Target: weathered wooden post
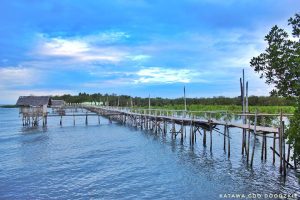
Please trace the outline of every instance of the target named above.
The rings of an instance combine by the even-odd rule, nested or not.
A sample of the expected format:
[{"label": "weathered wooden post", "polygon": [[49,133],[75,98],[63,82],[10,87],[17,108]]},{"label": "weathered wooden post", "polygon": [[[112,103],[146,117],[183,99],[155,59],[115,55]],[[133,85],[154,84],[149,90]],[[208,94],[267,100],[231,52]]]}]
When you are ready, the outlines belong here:
[{"label": "weathered wooden post", "polygon": [[181,133],[181,142],[183,142],[183,122],[182,120],[181,127],[180,131]]},{"label": "weathered wooden post", "polygon": [[261,155],[261,160],[263,160],[264,156],[264,151],[265,147],[263,146],[265,146],[265,142],[264,135],[262,137],[262,142]]},{"label": "weathered wooden post", "polygon": [[203,146],[206,147],[206,131],[207,130],[203,129]]},{"label": "weathered wooden post", "polygon": [[157,109],[155,112],[155,133],[157,133]]},{"label": "weathered wooden post", "polygon": [[291,145],[289,142],[288,146],[288,150],[287,159],[287,166],[286,167],[290,166],[288,164],[290,159],[290,155]]},{"label": "weathered wooden post", "polygon": [[210,152],[212,152],[212,121],[211,112],[209,115],[209,121],[210,135]]},{"label": "weathered wooden post", "polygon": [[230,158],[230,153],[231,155],[230,148],[230,135],[229,128],[226,124],[227,129],[228,143],[228,158]]},{"label": "weathered wooden post", "polygon": [[175,128],[175,123],[173,119],[172,124],[172,139],[173,139],[175,131],[176,131]]},{"label": "weathered wooden post", "polygon": [[279,137],[279,146],[280,162],[280,166],[279,170],[282,175],[283,167],[283,163],[282,158],[283,160],[282,155],[282,146],[283,140],[282,142],[283,138],[282,140],[282,134],[283,130],[281,129],[283,129],[282,124],[282,111],[281,109],[280,118],[280,122]]},{"label": "weathered wooden post", "polygon": [[85,125],[88,125],[88,116],[86,112]]},{"label": "weathered wooden post", "polygon": [[[244,80],[244,68],[243,70],[243,80],[241,77],[240,79],[240,83],[241,97],[242,109],[242,113],[243,115],[244,113],[244,83],[243,85]],[[244,155],[244,130],[243,128],[242,143],[242,155]],[[244,117],[242,114],[242,121],[244,122]]]},{"label": "weathered wooden post", "polygon": [[191,140],[193,140],[192,131],[192,122],[190,122],[190,130],[189,139],[190,145],[193,145],[193,141]]},{"label": "weathered wooden post", "polygon": [[[265,160],[266,162],[267,156],[267,138],[265,132],[262,137],[262,151],[261,160]],[[265,126],[265,119],[262,115],[262,125]]]},{"label": "weathered wooden post", "polygon": [[[273,165],[275,165],[275,157],[276,143],[276,134],[274,131],[273,144]],[[280,132],[279,128],[278,130],[278,134]]]},{"label": "weathered wooden post", "polygon": [[[197,133],[196,135],[197,127],[195,126],[193,126],[193,130],[194,138],[194,143],[196,143],[196,139],[197,135],[196,137]],[[193,118],[194,120],[194,115]]]},{"label": "weathered wooden post", "polygon": [[225,153],[226,151],[226,125],[224,125],[224,138],[223,149]]},{"label": "weathered wooden post", "polygon": [[286,175],[286,163],[285,165],[286,160],[285,147],[285,133],[284,129],[285,131],[284,121],[282,121],[282,139],[283,145],[282,143],[283,149],[283,157],[282,155],[283,159],[283,173],[285,177]]},{"label": "weathered wooden post", "polygon": [[225,153],[226,151],[226,142],[227,128],[228,121],[229,117],[228,119],[228,114],[226,110],[225,120],[226,124],[224,126],[224,146],[223,147]]},{"label": "weathered wooden post", "polygon": [[249,163],[250,151],[250,116],[248,119],[248,132],[247,147],[247,165]]},{"label": "weathered wooden post", "polygon": [[42,122],[44,128],[45,125],[45,117],[43,113],[42,118]]},{"label": "weathered wooden post", "polygon": [[98,114],[98,125],[100,125],[100,116]]},{"label": "weathered wooden post", "polygon": [[62,126],[62,116],[61,114],[60,122],[60,126]]},{"label": "weathered wooden post", "polygon": [[266,162],[267,158],[267,137],[265,133],[264,137],[265,141],[265,143],[264,141],[265,145],[264,148],[265,146],[264,154],[265,152],[264,158]]},{"label": "weathered wooden post", "polygon": [[252,152],[251,163],[251,167],[253,167],[253,162],[255,149],[256,139],[256,133],[257,119],[257,110],[256,108],[255,114],[254,129],[254,136],[253,145]]}]

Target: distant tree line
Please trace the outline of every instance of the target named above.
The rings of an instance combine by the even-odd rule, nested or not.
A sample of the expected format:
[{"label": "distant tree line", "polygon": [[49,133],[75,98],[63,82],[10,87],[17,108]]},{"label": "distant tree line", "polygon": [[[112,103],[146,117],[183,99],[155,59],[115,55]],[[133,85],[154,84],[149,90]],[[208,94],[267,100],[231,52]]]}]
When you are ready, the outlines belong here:
[{"label": "distant tree line", "polygon": [[[98,104],[101,102],[106,105],[113,106],[133,106],[144,107],[148,106],[149,101],[148,97],[144,98],[140,97],[132,97],[127,95],[107,94],[96,93],[92,94],[82,93],[77,94],[79,95],[71,95],[67,94],[60,96],[53,96],[53,99],[59,99],[63,100],[68,103],[77,103],[90,102],[94,104]],[[296,101],[294,98],[288,98],[273,96],[249,96],[249,106],[294,106]],[[220,97],[204,98],[187,98],[187,104],[214,105],[241,105],[241,97],[230,97],[218,96]],[[173,98],[175,99],[155,97],[157,98],[150,98],[151,106],[156,106],[175,105],[184,104],[183,98]]]}]

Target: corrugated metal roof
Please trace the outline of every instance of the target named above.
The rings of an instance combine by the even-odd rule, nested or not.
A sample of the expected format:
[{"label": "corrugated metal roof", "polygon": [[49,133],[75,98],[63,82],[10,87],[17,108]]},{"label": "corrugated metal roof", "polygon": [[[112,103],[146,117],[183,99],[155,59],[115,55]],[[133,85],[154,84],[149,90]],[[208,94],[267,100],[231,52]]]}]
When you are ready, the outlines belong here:
[{"label": "corrugated metal roof", "polygon": [[18,106],[38,106],[47,105],[51,105],[51,100],[50,96],[20,96],[16,104]]}]

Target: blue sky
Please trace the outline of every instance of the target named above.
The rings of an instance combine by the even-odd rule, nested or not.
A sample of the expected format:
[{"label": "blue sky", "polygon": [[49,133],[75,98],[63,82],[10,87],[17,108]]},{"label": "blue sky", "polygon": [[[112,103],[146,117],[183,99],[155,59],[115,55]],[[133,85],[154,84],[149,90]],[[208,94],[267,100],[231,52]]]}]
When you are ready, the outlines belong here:
[{"label": "blue sky", "polygon": [[266,46],[263,39],[272,26],[276,24],[284,28],[288,28],[286,20],[300,10],[300,4],[298,0],[225,0],[114,0],[110,1],[98,0],[2,0],[0,8],[0,86],[1,94],[0,103],[14,103],[19,95],[76,94],[80,92],[95,93],[93,92],[124,94],[136,96],[144,96],[181,97],[184,84],[186,88],[188,97],[239,96],[239,78],[244,67],[246,72],[246,77],[249,81],[249,95],[267,95],[272,86],[267,86],[249,66],[250,59],[264,50]]}]

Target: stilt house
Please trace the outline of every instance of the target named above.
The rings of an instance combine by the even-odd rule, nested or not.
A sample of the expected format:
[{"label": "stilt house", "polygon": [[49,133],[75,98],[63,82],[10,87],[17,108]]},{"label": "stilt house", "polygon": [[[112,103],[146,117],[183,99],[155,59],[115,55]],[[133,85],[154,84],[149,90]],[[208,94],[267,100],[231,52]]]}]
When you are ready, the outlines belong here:
[{"label": "stilt house", "polygon": [[16,104],[20,109],[20,114],[22,114],[23,125],[29,125],[31,120],[33,125],[37,125],[39,120],[39,117],[43,117],[43,120],[47,115],[47,109],[51,104],[51,97],[49,96],[20,96]]}]

